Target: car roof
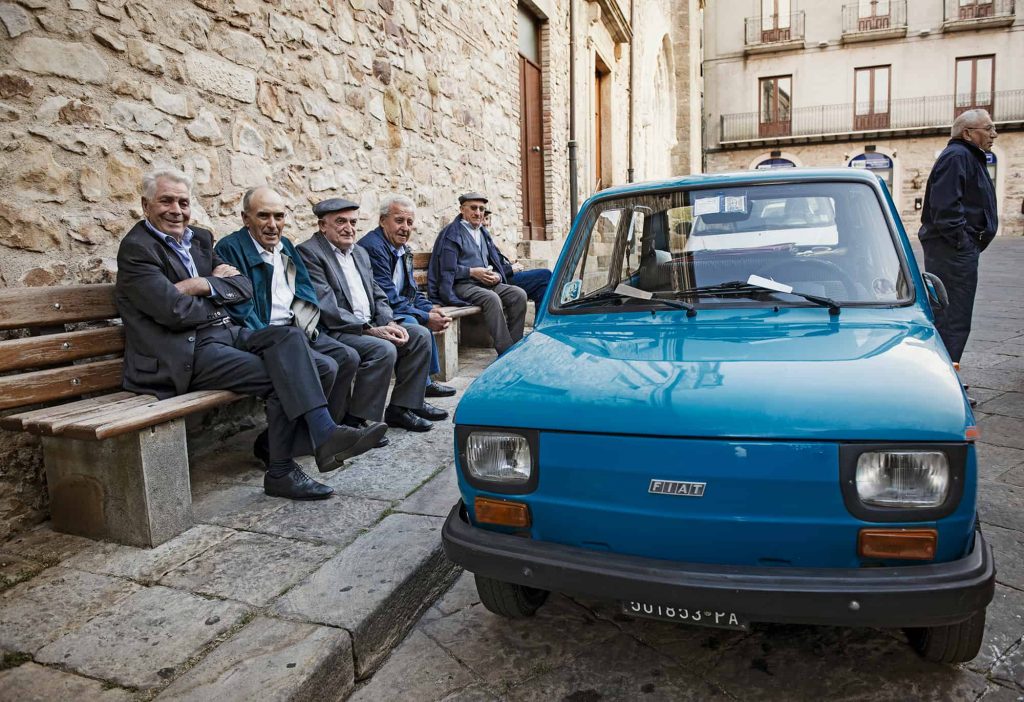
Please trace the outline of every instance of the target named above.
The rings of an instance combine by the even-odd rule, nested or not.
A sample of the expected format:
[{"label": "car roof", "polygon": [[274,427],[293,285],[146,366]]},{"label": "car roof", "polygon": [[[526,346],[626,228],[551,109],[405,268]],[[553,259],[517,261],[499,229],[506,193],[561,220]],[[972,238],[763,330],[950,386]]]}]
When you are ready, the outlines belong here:
[{"label": "car roof", "polygon": [[877,185],[878,179],[874,174],[864,169],[842,168],[781,168],[765,170],[743,171],[709,174],[694,174],[659,180],[648,181],[610,188],[594,194],[593,198],[602,198],[626,194],[676,188],[702,188],[718,186],[726,187],[731,186],[769,183],[804,182],[844,180]]}]

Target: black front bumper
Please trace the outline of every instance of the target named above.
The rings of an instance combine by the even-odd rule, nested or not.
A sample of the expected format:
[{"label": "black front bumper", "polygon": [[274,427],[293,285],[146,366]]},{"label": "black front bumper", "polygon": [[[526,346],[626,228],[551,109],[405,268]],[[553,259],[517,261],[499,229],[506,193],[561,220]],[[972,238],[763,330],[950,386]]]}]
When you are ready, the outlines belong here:
[{"label": "black front bumper", "polygon": [[441,533],[445,551],[450,560],[475,574],[545,590],[607,599],[734,612],[751,621],[874,627],[925,627],[956,623],[985,608],[994,595],[995,568],[991,549],[978,531],[971,552],[957,561],[938,564],[851,569],[827,569],[714,565],[674,562],[589,550],[487,531],[470,525],[461,501],[451,512]]}]

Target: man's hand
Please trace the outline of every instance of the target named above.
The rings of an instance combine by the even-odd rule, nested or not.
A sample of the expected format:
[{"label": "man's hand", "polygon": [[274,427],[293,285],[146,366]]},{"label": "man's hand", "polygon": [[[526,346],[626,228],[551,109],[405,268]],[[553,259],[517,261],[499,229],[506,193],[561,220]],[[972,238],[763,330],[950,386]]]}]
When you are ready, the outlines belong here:
[{"label": "man's hand", "polygon": [[470,269],[469,273],[472,278],[482,284],[488,287],[492,287],[500,282],[501,278],[497,273],[487,268],[479,267],[475,267]]},{"label": "man's hand", "polygon": [[223,278],[236,276],[240,275],[240,271],[236,268],[228,264],[221,264],[212,270],[212,275],[215,277],[219,277]]},{"label": "man's hand", "polygon": [[[206,297],[212,294],[212,290],[208,281],[202,277],[193,277],[178,282],[174,284],[175,288],[182,294],[198,297]],[[220,266],[217,268],[222,268],[226,266]]]},{"label": "man's hand", "polygon": [[426,325],[431,332],[438,332],[446,330],[450,325],[452,320],[437,307],[435,307],[430,312]]},{"label": "man's hand", "polygon": [[403,346],[408,340],[408,332],[394,321],[386,325],[370,328],[365,330],[365,334],[390,341],[397,346]]}]

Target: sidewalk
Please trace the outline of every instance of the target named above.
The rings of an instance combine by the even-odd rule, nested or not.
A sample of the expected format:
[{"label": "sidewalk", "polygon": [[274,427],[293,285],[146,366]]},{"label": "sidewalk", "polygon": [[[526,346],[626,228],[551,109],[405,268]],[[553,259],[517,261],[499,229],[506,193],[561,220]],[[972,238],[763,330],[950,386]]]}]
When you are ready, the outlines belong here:
[{"label": "sidewalk", "polygon": [[[441,551],[440,524],[458,498],[452,463],[453,426],[449,419],[423,435],[392,429],[390,445],[353,459],[325,480],[337,490],[331,499],[320,502],[298,502],[266,497],[262,489],[263,473],[250,451],[256,430],[241,433],[193,461],[191,477],[196,527],[152,550],[99,542],[54,532],[46,525],[0,545],[0,700],[252,700],[338,700],[349,695],[356,679],[367,677],[459,574]],[[451,382],[461,393],[435,402],[452,413],[462,391],[493,357],[493,352],[472,350],[461,359],[463,375]]]}]

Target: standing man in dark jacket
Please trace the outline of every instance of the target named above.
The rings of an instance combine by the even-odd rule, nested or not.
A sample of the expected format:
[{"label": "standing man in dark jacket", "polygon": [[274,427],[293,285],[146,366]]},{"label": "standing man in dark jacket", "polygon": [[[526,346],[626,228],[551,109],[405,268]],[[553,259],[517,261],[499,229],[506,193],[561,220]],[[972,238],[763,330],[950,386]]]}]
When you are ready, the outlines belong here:
[{"label": "standing man in dark jacket", "polygon": [[179,171],[163,170],[148,174],[143,182],[142,209],[146,218],[131,229],[119,245],[116,299],[126,333],[124,387],[135,392],[150,393],[162,399],[197,390],[228,390],[266,398],[272,465],[263,482],[267,494],[295,499],[322,499],[332,495],[334,489],[310,479],[291,458],[295,433],[308,430],[320,472],[336,469],[344,459],[366,450],[375,440],[372,433],[339,426],[329,418],[324,390],[332,385],[338,368],[331,362],[320,369],[309,354],[301,332],[295,327],[278,327],[255,331],[235,326],[228,313],[233,306],[251,299],[252,284],[234,267],[222,262],[214,251],[211,232],[190,226],[191,181]]},{"label": "standing man in dark jacket", "polygon": [[994,186],[987,170],[986,155],[997,135],[993,121],[986,110],[966,110],[954,122],[949,143],[937,159],[929,176],[922,210],[922,225],[919,234],[923,250],[926,270],[941,278],[948,292],[949,304],[943,309],[935,311],[935,324],[953,362],[959,363],[970,333],[973,307],[977,287],[979,255],[993,239],[999,226]]},{"label": "standing man in dark jacket", "polygon": [[500,254],[483,225],[487,199],[483,194],[472,192],[459,196],[460,214],[437,235],[432,252],[428,272],[428,293],[431,300],[440,304],[459,306],[480,305],[485,321],[499,355],[521,339],[524,331],[527,295],[523,289],[509,283],[505,276]]},{"label": "standing man in dark jacket", "polygon": [[[356,242],[368,253],[373,270],[374,281],[384,293],[396,319],[425,326],[432,332],[442,332],[452,323],[450,319],[418,289],[414,275],[413,253],[406,246],[415,226],[415,203],[409,198],[399,195],[389,195],[381,203],[379,213],[379,226]],[[425,397],[442,397],[453,396],[456,392],[455,388],[439,383],[428,378]],[[431,358],[430,375],[440,372],[439,356],[435,338],[431,334]]]}]

